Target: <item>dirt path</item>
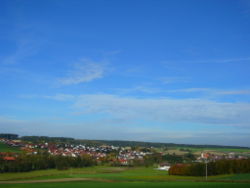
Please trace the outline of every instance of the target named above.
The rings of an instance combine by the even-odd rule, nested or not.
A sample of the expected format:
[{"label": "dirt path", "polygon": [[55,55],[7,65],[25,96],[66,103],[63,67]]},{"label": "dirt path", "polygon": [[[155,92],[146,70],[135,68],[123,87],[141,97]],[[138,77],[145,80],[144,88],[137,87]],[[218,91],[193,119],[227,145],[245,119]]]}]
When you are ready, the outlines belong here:
[{"label": "dirt path", "polygon": [[11,184],[28,183],[44,183],[61,182],[65,182],[82,181],[88,181],[105,182],[112,182],[114,181],[105,179],[89,178],[62,178],[60,179],[54,179],[38,180],[24,180],[8,181],[0,181],[0,184]]}]

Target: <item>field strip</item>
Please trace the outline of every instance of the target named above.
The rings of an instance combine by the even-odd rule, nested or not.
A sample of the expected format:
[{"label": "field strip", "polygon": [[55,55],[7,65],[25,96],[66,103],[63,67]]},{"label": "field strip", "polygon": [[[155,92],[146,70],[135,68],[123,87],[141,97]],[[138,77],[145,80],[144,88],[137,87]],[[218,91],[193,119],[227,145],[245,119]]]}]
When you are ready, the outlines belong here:
[{"label": "field strip", "polygon": [[112,182],[114,181],[105,179],[89,178],[62,178],[60,179],[55,179],[39,180],[25,180],[9,181],[0,181],[0,184],[11,184],[28,183],[44,183],[61,182],[65,182],[82,181],[88,181],[105,182]]},{"label": "field strip", "polygon": [[[118,182],[116,181],[107,179],[95,178],[62,178],[60,179],[54,179],[36,180],[18,180],[0,181],[0,184],[23,184],[40,183],[48,183],[65,182],[69,182],[84,181],[101,182],[111,183],[112,182]],[[250,180],[206,180],[208,181],[204,180],[169,180],[164,182],[208,182],[213,183],[211,182],[229,183],[250,183]]]}]

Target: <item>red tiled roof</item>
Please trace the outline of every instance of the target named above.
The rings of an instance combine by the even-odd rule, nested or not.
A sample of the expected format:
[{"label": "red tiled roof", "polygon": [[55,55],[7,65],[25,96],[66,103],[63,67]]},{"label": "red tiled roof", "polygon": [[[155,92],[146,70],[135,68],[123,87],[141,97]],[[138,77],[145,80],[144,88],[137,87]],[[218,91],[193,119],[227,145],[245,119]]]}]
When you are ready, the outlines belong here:
[{"label": "red tiled roof", "polygon": [[11,161],[15,160],[15,157],[9,157],[7,156],[3,158],[4,160]]}]

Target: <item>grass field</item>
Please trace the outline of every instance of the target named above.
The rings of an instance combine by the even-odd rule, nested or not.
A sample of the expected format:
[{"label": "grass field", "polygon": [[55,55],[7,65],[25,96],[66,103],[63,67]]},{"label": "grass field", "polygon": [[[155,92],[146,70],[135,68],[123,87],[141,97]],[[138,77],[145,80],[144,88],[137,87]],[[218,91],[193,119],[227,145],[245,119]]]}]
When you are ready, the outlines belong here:
[{"label": "grass field", "polygon": [[[168,175],[167,171],[159,171],[152,168],[147,168],[143,167],[139,168],[112,167],[104,166],[98,166],[96,167],[82,168],[63,170],[59,171],[54,169],[20,173],[6,173],[0,174],[0,188],[72,188],[70,187],[78,188],[82,187],[89,188],[105,187],[114,188],[118,187],[121,188],[149,188],[153,187],[160,188],[190,188],[200,187],[211,188],[231,188],[235,187],[240,188],[246,188],[250,187],[250,174],[225,175],[208,177],[209,182],[205,182],[204,177],[173,176]],[[45,183],[42,181],[49,181]]]},{"label": "grass field", "polygon": [[202,148],[186,147],[177,147],[173,148],[169,148],[172,149],[188,149],[193,152],[211,151],[218,152],[225,152],[225,153],[229,152],[244,153],[250,153],[250,149],[233,148]]},{"label": "grass field", "polygon": [[65,183],[47,183],[25,184],[9,184],[1,185],[0,183],[0,187],[9,188],[84,188],[118,188],[116,187],[123,188],[199,188],[203,187],[208,188],[236,188],[234,187],[241,188],[249,188],[250,184],[244,183],[227,183],[199,182],[114,182],[110,183],[96,182],[69,182]]},{"label": "grass field", "polygon": [[0,143],[0,152],[13,152],[18,153],[22,151],[18,148],[9,146],[1,142]]},{"label": "grass field", "polygon": [[208,152],[212,154],[219,155],[223,155],[227,154],[231,152],[233,152],[240,155],[246,155],[250,156],[250,149],[232,148],[205,148],[199,147],[201,148],[187,147],[170,147],[166,150],[162,148],[156,148],[154,149],[158,152],[161,152],[165,154],[169,154],[184,155],[190,152],[191,152],[195,155],[199,157],[202,152]]}]

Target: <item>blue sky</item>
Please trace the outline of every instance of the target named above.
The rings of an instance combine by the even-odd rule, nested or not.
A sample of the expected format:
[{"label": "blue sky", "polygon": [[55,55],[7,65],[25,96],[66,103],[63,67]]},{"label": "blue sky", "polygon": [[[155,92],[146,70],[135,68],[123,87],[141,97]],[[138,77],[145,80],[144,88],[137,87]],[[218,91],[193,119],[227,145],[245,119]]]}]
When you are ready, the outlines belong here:
[{"label": "blue sky", "polygon": [[88,0],[83,1],[49,0],[26,1],[16,0],[0,0],[0,132],[8,132],[23,135],[36,135],[63,136],[88,139],[131,140],[196,144],[212,144],[249,146],[250,130],[250,86],[249,82],[250,60],[250,0],[171,0],[104,0]]}]

